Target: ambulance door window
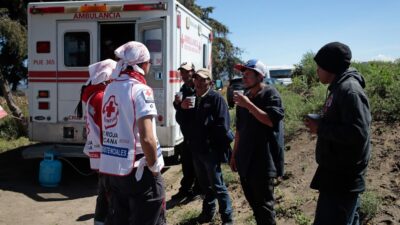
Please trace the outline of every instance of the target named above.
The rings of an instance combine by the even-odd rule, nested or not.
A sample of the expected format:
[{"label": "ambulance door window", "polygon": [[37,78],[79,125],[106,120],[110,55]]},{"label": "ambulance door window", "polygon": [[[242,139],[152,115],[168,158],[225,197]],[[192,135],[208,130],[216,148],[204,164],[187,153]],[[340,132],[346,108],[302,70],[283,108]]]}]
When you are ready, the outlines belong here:
[{"label": "ambulance door window", "polygon": [[143,43],[145,44],[148,49],[150,53],[150,57],[152,65],[151,64],[150,76],[147,77],[148,83],[153,87],[157,87],[161,88],[163,83],[162,81],[164,78],[165,74],[163,74],[163,56],[162,52],[163,50],[162,33],[162,29],[160,28],[154,28],[152,29],[147,29],[143,31]]},{"label": "ambulance door window", "polygon": [[124,44],[130,41],[135,40],[135,24],[132,22],[126,22],[122,23],[108,23],[100,24],[100,60],[111,59],[115,59],[115,55],[114,53],[115,49]]},{"label": "ambulance door window", "polygon": [[90,63],[90,34],[87,32],[67,32],[64,36],[64,65],[68,67],[87,67]]}]

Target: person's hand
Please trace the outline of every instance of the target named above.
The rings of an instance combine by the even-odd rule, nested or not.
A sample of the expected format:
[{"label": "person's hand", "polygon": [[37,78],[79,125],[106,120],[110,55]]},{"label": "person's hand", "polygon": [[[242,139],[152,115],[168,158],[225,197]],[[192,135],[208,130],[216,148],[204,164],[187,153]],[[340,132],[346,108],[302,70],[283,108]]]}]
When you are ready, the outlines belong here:
[{"label": "person's hand", "polygon": [[182,109],[187,109],[192,108],[194,107],[193,103],[189,100],[191,99],[186,98],[182,101],[181,106]]},{"label": "person's hand", "polygon": [[233,99],[236,105],[237,105],[241,107],[247,108],[247,107],[250,103],[250,99],[246,96],[240,93],[234,93]]},{"label": "person's hand", "polygon": [[180,104],[182,101],[179,95],[175,95],[174,103],[176,104]]},{"label": "person's hand", "polygon": [[314,120],[310,118],[306,118],[304,122],[304,124],[309,130],[309,132],[313,134],[317,134],[318,128],[318,121],[316,120]]},{"label": "person's hand", "polygon": [[232,156],[230,160],[230,164],[229,162],[230,167],[233,172],[237,172],[237,170],[236,161],[234,157]]}]

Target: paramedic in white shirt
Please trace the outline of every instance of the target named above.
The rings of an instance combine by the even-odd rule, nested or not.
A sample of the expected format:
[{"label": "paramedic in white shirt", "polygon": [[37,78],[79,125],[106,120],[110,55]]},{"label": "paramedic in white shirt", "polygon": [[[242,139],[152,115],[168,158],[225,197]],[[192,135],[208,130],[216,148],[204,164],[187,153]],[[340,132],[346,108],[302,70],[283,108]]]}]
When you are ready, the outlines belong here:
[{"label": "paramedic in white shirt", "polygon": [[146,85],[145,77],[149,72],[151,64],[149,51],[142,43],[131,41],[121,46],[115,50],[116,57],[120,59],[114,74],[115,80],[107,86],[103,99],[102,110],[103,142],[100,164],[100,172],[110,175],[111,200],[109,213],[106,224],[125,225],[151,225],[166,224],[165,217],[165,198],[164,183],[160,172],[164,165],[161,149],[157,139],[155,119],[157,112],[152,89]]}]

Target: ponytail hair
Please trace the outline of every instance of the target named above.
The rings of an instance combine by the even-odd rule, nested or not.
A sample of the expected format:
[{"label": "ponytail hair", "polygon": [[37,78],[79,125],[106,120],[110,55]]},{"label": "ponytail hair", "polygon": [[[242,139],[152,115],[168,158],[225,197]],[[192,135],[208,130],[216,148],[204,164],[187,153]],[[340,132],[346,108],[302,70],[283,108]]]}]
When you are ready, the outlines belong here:
[{"label": "ponytail hair", "polygon": [[84,84],[81,88],[80,99],[78,104],[75,109],[75,114],[80,120],[83,116],[83,111],[82,98],[84,91],[87,86],[85,85]]}]

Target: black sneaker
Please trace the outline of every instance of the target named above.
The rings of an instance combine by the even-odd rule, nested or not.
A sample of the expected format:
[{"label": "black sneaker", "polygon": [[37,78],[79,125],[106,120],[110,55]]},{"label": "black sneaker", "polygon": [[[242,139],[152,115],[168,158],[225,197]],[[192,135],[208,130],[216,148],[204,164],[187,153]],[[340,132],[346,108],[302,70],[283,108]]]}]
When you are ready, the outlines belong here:
[{"label": "black sneaker", "polygon": [[193,201],[201,198],[201,195],[198,193],[193,192],[189,192],[187,196],[187,201]]},{"label": "black sneaker", "polygon": [[215,213],[206,213],[202,212],[197,218],[197,222],[200,223],[208,223],[212,221],[213,221],[214,215],[215,217]]},{"label": "black sneaker", "polygon": [[189,193],[187,192],[179,191],[178,193],[172,196],[171,197],[172,200],[182,200],[187,197],[188,197]]}]

